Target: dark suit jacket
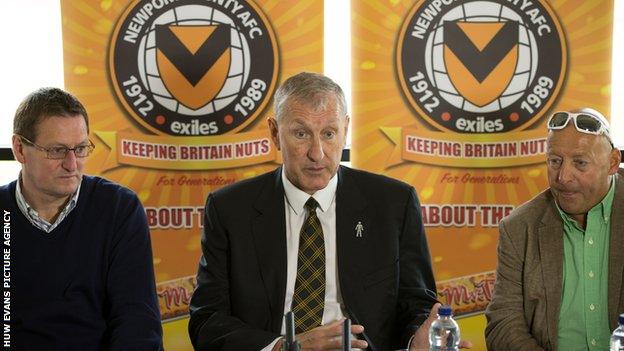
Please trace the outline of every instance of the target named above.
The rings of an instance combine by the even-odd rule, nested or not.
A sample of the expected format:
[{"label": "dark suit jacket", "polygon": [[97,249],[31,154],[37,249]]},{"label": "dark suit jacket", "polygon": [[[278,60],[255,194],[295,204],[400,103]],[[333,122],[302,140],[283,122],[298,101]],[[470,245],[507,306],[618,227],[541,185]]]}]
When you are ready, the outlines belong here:
[{"label": "dark suit jacket", "polygon": [[[201,350],[260,350],[280,335],[283,316],[286,285],[286,235],[284,193],[280,167],[274,171],[221,189],[208,196],[205,212],[205,225],[201,243],[202,251],[197,278],[198,284],[191,301],[189,331],[194,348]],[[430,308],[435,302],[435,285],[418,199],[413,188],[401,182],[385,177],[340,166],[336,198],[337,260],[340,289],[347,312],[353,322],[364,325],[366,338],[372,350],[388,350],[405,347],[414,330],[423,322]],[[356,237],[355,227],[359,221],[364,225],[363,237]]]},{"label": "dark suit jacket", "polygon": [[[492,300],[486,311],[488,323],[485,332],[488,350],[557,350],[558,321],[562,294],[563,264],[563,223],[550,190],[547,190],[514,211],[499,224],[500,233],[498,253],[497,279]],[[612,206],[609,251],[608,297],[609,323],[612,331],[617,327],[618,314],[624,312],[624,169],[616,175],[615,193]]]}]

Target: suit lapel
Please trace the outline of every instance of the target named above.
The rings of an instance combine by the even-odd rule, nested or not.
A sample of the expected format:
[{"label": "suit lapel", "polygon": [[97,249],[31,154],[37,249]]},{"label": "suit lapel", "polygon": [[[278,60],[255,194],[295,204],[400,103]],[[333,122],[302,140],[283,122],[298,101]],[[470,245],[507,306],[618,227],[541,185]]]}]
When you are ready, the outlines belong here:
[{"label": "suit lapel", "polygon": [[281,168],[277,168],[270,181],[266,183],[260,195],[253,205],[258,212],[258,216],[252,221],[252,232],[259,266],[266,293],[270,303],[272,331],[280,333],[281,328],[286,286],[286,238],[284,196],[283,185],[281,179]]},{"label": "suit lapel", "polygon": [[[371,227],[367,219],[373,217],[366,214],[367,202],[351,175],[350,170],[341,166],[338,171],[338,183],[336,195],[336,242],[337,266],[341,295],[347,312],[355,325],[360,323],[351,306],[349,298],[358,294],[362,289],[360,276],[361,272],[357,272],[358,261],[370,256],[366,253],[352,248],[364,246],[360,242],[366,239],[366,229]],[[362,237],[358,237],[356,227],[358,223],[362,224],[363,229]],[[364,338],[374,351],[372,342],[364,331]]]},{"label": "suit lapel", "polygon": [[554,349],[557,340],[558,324],[562,292],[563,268],[563,224],[555,206],[554,199],[551,199],[550,204],[546,210],[542,219],[542,224],[537,230],[541,265],[544,285],[546,294],[546,300],[548,320],[548,332],[551,343]]},{"label": "suit lapel", "polygon": [[[366,221],[371,216],[366,216],[365,211],[367,205],[366,200],[351,177],[349,173],[340,166],[336,200],[336,231],[337,261],[341,290],[350,292],[348,293],[342,293],[343,297],[348,296],[361,290],[360,286],[355,285],[360,272],[355,269],[358,265],[358,260],[362,259],[366,253],[353,250],[354,247],[362,247],[361,242],[359,246],[357,243],[366,240],[366,228],[370,227]],[[357,237],[356,227],[360,221],[364,229],[362,237]]]},{"label": "suit lapel", "polygon": [[622,294],[622,277],[624,270],[624,178],[619,174],[615,174],[616,179],[614,199],[612,204],[609,252],[608,304],[609,316],[609,323],[611,330],[615,329],[617,326],[618,313],[620,313],[619,306],[620,297]]}]

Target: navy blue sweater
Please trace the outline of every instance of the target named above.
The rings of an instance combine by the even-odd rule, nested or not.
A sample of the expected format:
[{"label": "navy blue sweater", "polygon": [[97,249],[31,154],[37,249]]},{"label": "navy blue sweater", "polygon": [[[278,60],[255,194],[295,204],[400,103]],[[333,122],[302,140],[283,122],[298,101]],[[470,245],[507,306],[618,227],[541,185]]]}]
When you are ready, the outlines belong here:
[{"label": "navy blue sweater", "polygon": [[162,342],[162,331],[156,294],[149,231],[143,209],[136,195],[128,189],[98,177],[84,176],[76,208],[50,233],[46,233],[33,226],[17,207],[15,196],[15,181],[0,188],[0,210],[10,212],[10,275],[11,347],[15,350],[160,350]]}]

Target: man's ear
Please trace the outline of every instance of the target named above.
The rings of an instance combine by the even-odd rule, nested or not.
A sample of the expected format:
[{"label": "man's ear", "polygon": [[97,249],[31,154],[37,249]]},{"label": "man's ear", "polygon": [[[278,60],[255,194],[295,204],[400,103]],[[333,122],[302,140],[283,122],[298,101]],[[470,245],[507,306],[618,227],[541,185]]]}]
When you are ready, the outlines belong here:
[{"label": "man's ear", "polygon": [[24,147],[24,145],[22,141],[20,136],[19,136],[15,134],[12,137],[12,149],[14,157],[17,161],[23,164],[26,162],[26,158],[23,151]]},{"label": "man's ear", "polygon": [[612,175],[618,172],[619,166],[621,162],[621,151],[617,148],[613,148],[609,156],[609,174]]},{"label": "man's ear", "polygon": [[279,130],[277,122],[274,118],[270,117],[267,121],[269,127],[271,138],[277,149],[281,151],[281,148],[279,138]]}]

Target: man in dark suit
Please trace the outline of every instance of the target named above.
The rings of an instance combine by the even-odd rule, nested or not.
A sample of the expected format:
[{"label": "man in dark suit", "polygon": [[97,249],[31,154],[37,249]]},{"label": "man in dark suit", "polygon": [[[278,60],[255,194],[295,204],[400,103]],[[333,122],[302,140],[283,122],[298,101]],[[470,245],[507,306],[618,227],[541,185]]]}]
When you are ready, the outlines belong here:
[{"label": "man in dark suit", "polygon": [[283,166],[272,172],[228,186],[209,195],[206,206],[202,250],[197,279],[198,285],[191,299],[189,332],[194,348],[201,350],[279,350],[285,329],[283,315],[293,309],[298,339],[303,349],[324,350],[341,348],[341,323],[345,317],[352,319],[352,347],[373,350],[392,350],[406,347],[411,339],[413,348],[428,347],[427,333],[431,320],[426,316],[436,302],[435,286],[419,203],[413,187],[396,180],[339,165],[348,127],[345,98],[339,86],[328,78],[315,73],[300,73],[286,80],[275,94],[275,117],[268,120],[272,139],[283,156]]}]

